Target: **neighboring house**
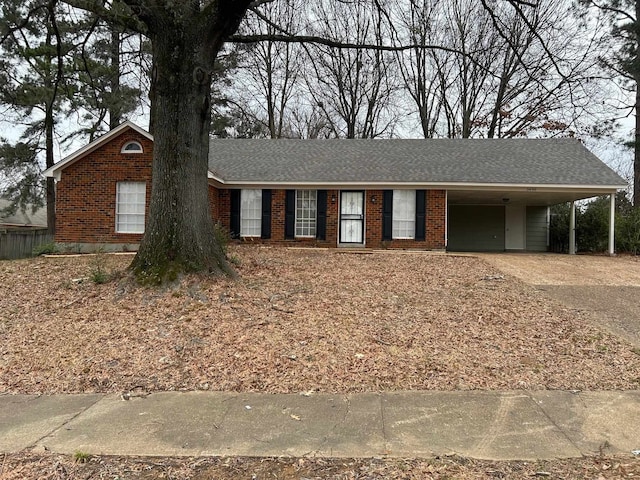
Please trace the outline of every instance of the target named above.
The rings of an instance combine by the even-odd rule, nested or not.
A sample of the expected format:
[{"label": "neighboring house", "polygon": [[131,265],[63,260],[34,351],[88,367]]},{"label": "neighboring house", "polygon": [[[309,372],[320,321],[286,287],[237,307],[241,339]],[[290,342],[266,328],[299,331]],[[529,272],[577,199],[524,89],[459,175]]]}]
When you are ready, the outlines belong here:
[{"label": "neighboring house", "polygon": [[46,208],[38,208],[34,209],[31,205],[26,205],[26,207],[23,211],[19,206],[13,214],[8,214],[4,213],[4,210],[11,206],[11,202],[8,200],[0,198],[0,230],[7,229],[15,230],[16,229],[41,229],[47,227],[47,215]]},{"label": "neighboring house", "polygon": [[52,237],[47,231],[47,215],[46,208],[38,208],[34,209],[32,205],[26,205],[23,211],[19,206],[13,214],[7,214],[4,210],[11,206],[11,201],[0,198],[0,260],[25,258],[33,255],[33,250],[43,244],[51,243]]},{"label": "neighboring house", "polygon": [[[466,251],[547,251],[548,241],[549,205],[617,192],[627,184],[576,139],[541,139],[323,140],[211,139],[209,177],[212,216],[238,237],[251,241],[278,244],[303,244],[333,247],[379,247]],[[135,124],[127,122],[48,169],[45,175],[56,178],[56,243],[109,244],[114,248],[135,248],[142,236],[150,198],[153,137]]]}]

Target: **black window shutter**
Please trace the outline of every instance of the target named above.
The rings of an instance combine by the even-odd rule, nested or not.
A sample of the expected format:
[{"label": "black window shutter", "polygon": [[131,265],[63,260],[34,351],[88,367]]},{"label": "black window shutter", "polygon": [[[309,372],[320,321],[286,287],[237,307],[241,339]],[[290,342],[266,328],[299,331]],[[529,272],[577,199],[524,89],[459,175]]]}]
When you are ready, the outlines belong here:
[{"label": "black window shutter", "polygon": [[317,190],[317,208],[316,239],[321,240],[326,240],[326,227],[327,205],[327,190]]},{"label": "black window shutter", "polygon": [[285,197],[285,239],[291,239],[295,238],[295,190],[286,190]]},{"label": "black window shutter", "polygon": [[382,241],[392,240],[392,228],[393,196],[393,190],[383,190],[383,210],[382,233]]},{"label": "black window shutter", "polygon": [[424,241],[426,237],[426,224],[425,220],[426,214],[426,190],[416,190],[416,212],[415,235],[415,240],[420,241]]},{"label": "black window shutter", "polygon": [[262,189],[262,210],[261,233],[261,239],[271,239],[271,209],[272,189]]},{"label": "black window shutter", "polygon": [[230,198],[230,232],[231,238],[240,238],[240,202],[241,190],[229,190]]}]

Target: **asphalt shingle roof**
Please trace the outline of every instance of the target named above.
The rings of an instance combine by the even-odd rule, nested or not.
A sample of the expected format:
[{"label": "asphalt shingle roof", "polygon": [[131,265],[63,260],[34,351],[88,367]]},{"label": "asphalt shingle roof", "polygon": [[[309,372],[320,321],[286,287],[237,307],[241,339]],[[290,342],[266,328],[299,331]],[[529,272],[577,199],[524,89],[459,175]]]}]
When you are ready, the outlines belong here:
[{"label": "asphalt shingle roof", "polygon": [[213,139],[210,144],[209,170],[225,182],[312,183],[451,183],[618,186],[625,186],[625,181],[587,149],[577,139],[495,139],[361,140]]},{"label": "asphalt shingle roof", "polygon": [[19,208],[11,215],[4,214],[2,210],[9,207],[11,204],[10,200],[0,199],[0,225],[13,225],[36,226],[47,226],[47,217],[46,208],[38,208],[34,211],[32,206],[28,205],[24,211]]}]

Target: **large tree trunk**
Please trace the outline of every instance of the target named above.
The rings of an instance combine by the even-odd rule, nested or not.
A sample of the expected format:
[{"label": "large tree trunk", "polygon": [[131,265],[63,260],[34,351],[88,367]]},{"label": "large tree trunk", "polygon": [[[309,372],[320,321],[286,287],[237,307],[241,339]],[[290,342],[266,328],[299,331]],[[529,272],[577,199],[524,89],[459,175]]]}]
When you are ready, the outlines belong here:
[{"label": "large tree trunk", "polygon": [[153,48],[152,101],[152,120],[154,128],[154,146],[151,200],[145,234],[131,267],[140,283],[157,284],[172,280],[182,272],[204,271],[216,274],[234,274],[215,236],[208,195],[208,171],[211,76],[214,59],[222,45],[223,31],[213,29],[214,36],[218,32],[218,38],[211,39],[211,25],[186,16],[179,19],[169,16],[160,19],[154,18],[155,27],[151,34]]},{"label": "large tree trunk", "polygon": [[634,160],[633,197],[633,206],[636,208],[640,208],[640,114],[639,110],[640,106],[640,75],[636,77],[635,86],[636,90],[635,107],[635,126],[634,149]]},{"label": "large tree trunk", "polygon": [[[639,110],[640,106],[640,67],[636,58],[633,71],[635,86],[635,125],[634,148],[634,167],[633,190],[633,204],[634,208],[640,208],[640,114]],[[635,48],[636,54],[640,49],[640,27],[637,25],[640,20],[640,0],[635,0]]]}]

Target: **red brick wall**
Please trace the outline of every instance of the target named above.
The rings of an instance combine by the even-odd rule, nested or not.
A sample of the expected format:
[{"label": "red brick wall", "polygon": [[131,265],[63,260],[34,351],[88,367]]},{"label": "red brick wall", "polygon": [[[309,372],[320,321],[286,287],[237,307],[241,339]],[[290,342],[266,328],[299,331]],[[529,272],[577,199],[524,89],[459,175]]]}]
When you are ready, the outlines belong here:
[{"label": "red brick wall", "polygon": [[446,190],[428,190],[426,201],[426,238],[427,248],[432,249],[445,249],[446,213]]},{"label": "red brick wall", "polygon": [[[93,152],[62,170],[61,180],[56,183],[56,224],[55,241],[62,243],[139,243],[142,234],[120,234],[115,232],[115,218],[116,184],[120,181],[131,181],[146,182],[146,194],[148,207],[151,191],[152,142],[133,130],[127,130]],[[132,153],[124,154],[120,152],[123,145],[130,141],[137,141],[143,146],[143,153]]]},{"label": "red brick wall", "polygon": [[212,218],[216,221],[220,218],[220,204],[219,189],[213,186],[214,185],[209,185],[209,200]]},{"label": "red brick wall", "polygon": [[383,190],[370,190],[365,193],[366,197],[366,245],[370,247],[427,249],[445,249],[445,226],[446,194],[445,190],[427,190],[425,219],[426,225],[425,241],[417,241],[409,239],[399,239],[388,241],[382,241],[382,208]]},{"label": "red brick wall", "polygon": [[[365,192],[365,216],[366,222],[365,231],[366,247],[378,248],[445,249],[445,226],[446,194],[445,190],[427,190],[426,230],[426,241],[402,240],[382,241],[382,190],[370,190]],[[316,239],[304,238],[292,240],[284,238],[285,220],[285,189],[273,189],[272,194],[272,223],[271,238],[267,240],[252,238],[243,241],[255,243],[278,244],[295,244],[328,247],[337,247],[339,227],[339,190],[327,190],[327,209],[326,240],[322,241]],[[217,193],[218,209],[212,208],[212,214],[229,230],[230,224],[230,200],[229,190],[210,188]]]},{"label": "red brick wall", "polygon": [[[61,243],[139,243],[142,234],[123,234],[115,232],[116,183],[122,181],[135,181],[146,182],[147,212],[151,193],[152,142],[133,130],[127,130],[98,149],[63,170],[61,178],[57,183],[56,213],[57,217],[55,241]],[[367,247],[445,249],[445,228],[446,194],[444,190],[427,190],[426,241],[402,240],[382,241],[382,190],[370,190],[365,192],[365,238]],[[271,240],[250,239],[254,242],[262,242],[272,244],[295,244],[333,247],[337,245],[339,226],[339,190],[327,190],[326,240],[306,239],[288,240],[284,238],[285,220],[285,189],[273,189],[272,194],[272,223]],[[228,229],[230,225],[230,195],[228,189],[220,189],[209,185],[209,199],[212,218]],[[123,145],[132,140],[138,141],[143,147],[144,154],[124,154],[120,152]]]}]

